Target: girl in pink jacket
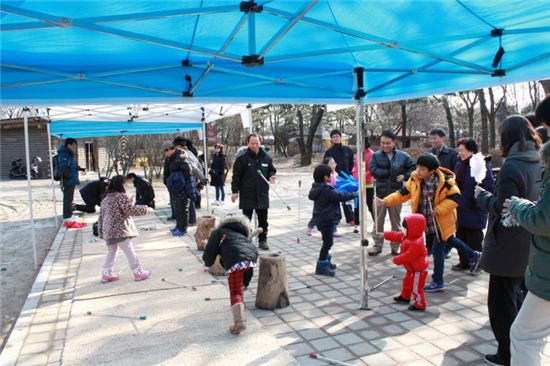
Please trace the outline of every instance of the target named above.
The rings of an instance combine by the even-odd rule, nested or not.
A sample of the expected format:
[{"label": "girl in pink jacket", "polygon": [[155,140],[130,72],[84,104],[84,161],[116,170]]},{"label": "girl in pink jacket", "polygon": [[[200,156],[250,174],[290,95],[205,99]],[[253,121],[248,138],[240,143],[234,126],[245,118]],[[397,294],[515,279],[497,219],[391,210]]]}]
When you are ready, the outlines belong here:
[{"label": "girl in pink jacket", "polygon": [[130,267],[133,271],[135,281],[139,281],[147,279],[151,274],[151,272],[143,269],[135,252],[131,239],[138,236],[138,231],[131,216],[136,216],[145,215],[149,212],[153,212],[153,209],[145,205],[134,205],[129,197],[126,193],[127,186],[129,182],[126,177],[118,175],[113,178],[110,182],[105,197],[102,202],[98,222],[99,237],[105,240],[108,248],[108,253],[105,260],[101,280],[102,284],[118,280],[119,276],[113,273],[113,269],[119,247],[123,250],[128,260]]},{"label": "girl in pink jacket", "polygon": [[[370,147],[371,146],[368,137],[365,137],[365,147],[364,162],[365,166],[364,168],[366,191],[366,200],[369,211],[374,222],[374,210],[373,206],[374,198],[374,179],[369,169],[369,164],[371,159],[374,152]],[[359,218],[359,211],[358,207],[354,207],[354,217],[355,225],[354,234],[359,232],[358,228],[360,223]],[[352,176],[358,180],[358,173],[359,157],[356,153],[354,166],[352,170]]]}]

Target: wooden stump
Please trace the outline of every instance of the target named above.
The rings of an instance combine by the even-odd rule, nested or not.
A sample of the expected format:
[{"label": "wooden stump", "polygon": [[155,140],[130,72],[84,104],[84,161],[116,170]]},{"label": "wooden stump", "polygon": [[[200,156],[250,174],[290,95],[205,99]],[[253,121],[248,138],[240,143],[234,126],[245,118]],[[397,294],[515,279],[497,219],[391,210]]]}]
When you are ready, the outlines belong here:
[{"label": "wooden stump", "polygon": [[216,216],[199,216],[197,219],[197,228],[194,237],[197,245],[197,249],[203,251],[205,250],[206,243],[208,239],[216,224]]},{"label": "wooden stump", "polygon": [[286,262],[286,256],[279,254],[272,253],[260,255],[259,266],[259,273],[258,286],[255,304],[257,308],[271,310],[277,308],[283,308],[289,306],[288,286]]},{"label": "wooden stump", "polygon": [[215,262],[208,270],[209,273],[215,276],[222,276],[225,274],[225,270],[222,266],[220,262],[220,255],[217,255]]}]

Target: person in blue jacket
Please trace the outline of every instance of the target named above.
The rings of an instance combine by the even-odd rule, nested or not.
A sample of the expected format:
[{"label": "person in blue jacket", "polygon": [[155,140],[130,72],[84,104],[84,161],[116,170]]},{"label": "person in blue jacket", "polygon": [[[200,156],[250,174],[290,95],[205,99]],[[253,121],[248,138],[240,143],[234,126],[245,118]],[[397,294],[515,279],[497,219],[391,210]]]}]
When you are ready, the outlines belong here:
[{"label": "person in blue jacket", "polygon": [[74,194],[75,187],[80,184],[78,173],[80,171],[85,171],[85,169],[79,167],[76,161],[77,141],[73,138],[66,138],[63,145],[58,148],[58,168],[61,173],[61,177],[60,181],[63,194],[63,216],[64,222],[76,221],[72,218]]}]

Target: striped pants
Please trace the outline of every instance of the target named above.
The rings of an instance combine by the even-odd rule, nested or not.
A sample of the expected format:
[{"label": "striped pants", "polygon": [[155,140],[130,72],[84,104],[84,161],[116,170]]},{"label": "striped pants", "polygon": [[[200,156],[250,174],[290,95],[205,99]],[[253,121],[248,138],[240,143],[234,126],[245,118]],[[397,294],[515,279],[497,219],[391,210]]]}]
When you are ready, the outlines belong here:
[{"label": "striped pants", "polygon": [[403,285],[401,295],[402,298],[407,299],[413,299],[413,306],[419,309],[424,309],[427,307],[424,290],[425,282],[428,272],[426,271],[421,272],[417,272],[407,271],[407,272],[403,280]]}]

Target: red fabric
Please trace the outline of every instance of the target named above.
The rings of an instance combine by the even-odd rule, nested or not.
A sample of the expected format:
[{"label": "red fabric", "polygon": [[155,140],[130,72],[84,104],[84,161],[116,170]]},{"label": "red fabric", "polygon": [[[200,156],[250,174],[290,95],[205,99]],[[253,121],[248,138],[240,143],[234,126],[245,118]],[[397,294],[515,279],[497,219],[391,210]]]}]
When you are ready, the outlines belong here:
[{"label": "red fabric", "polygon": [[413,306],[419,309],[426,309],[427,305],[424,291],[425,281],[427,277],[427,271],[417,272],[408,271],[405,276],[403,280],[403,285],[401,295],[402,298],[407,299],[413,299]]},{"label": "red fabric", "polygon": [[416,272],[424,271],[429,267],[428,252],[425,244],[424,235],[424,230],[426,225],[426,221],[423,215],[419,214],[406,215],[405,220],[407,228],[407,235],[406,238],[402,232],[384,232],[384,238],[396,242],[401,242],[400,250],[400,254],[392,258],[395,265],[403,265],[407,271]]},{"label": "red fabric", "polygon": [[[374,152],[371,148],[369,148],[365,150],[364,158],[365,168],[365,185],[369,185],[374,183],[374,179],[371,173],[370,172],[369,167],[370,159],[371,159]],[[352,176],[358,180],[358,176],[357,171],[358,173],[359,158],[357,154],[355,156],[355,161],[354,166],[352,170]]]},{"label": "red fabric", "polygon": [[76,229],[83,228],[87,226],[87,223],[82,223],[78,222],[74,221],[76,222],[66,222],[65,221],[64,226],[71,229]]},{"label": "red fabric", "polygon": [[244,272],[248,269],[240,269],[233,272],[228,275],[228,282],[230,293],[230,301],[232,305],[239,303],[243,303],[243,278]]}]

